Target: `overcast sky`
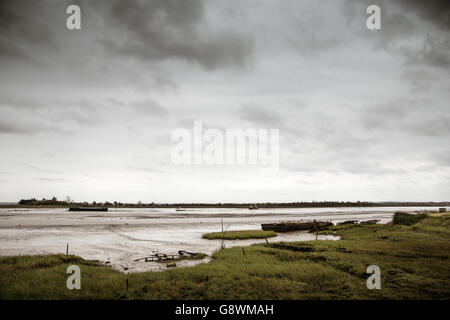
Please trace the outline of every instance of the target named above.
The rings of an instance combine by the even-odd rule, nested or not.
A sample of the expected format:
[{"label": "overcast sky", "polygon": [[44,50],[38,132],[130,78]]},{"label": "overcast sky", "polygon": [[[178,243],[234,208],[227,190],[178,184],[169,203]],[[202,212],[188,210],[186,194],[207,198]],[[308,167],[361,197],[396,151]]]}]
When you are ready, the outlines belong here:
[{"label": "overcast sky", "polygon": [[[363,1],[359,0],[319,1],[192,0],[174,1],[0,1],[0,202],[32,197],[71,197],[78,201],[209,202],[266,202],[340,200],[366,200],[429,201],[450,200],[450,5],[448,1]],[[280,166],[278,172],[263,175],[258,165],[174,165],[171,160],[171,134],[177,127],[192,130],[194,120],[201,120],[206,128],[280,129]],[[81,7],[81,30],[67,30],[66,25],[66,7],[75,2]],[[366,8],[370,3],[381,6],[381,30],[368,30]]]}]

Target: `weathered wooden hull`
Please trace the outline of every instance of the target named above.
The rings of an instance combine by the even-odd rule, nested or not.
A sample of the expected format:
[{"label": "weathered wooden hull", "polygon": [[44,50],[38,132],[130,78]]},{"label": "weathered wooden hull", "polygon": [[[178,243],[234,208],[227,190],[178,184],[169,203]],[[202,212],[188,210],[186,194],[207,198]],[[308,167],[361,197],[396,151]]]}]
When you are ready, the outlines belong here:
[{"label": "weathered wooden hull", "polygon": [[360,222],[361,225],[365,225],[376,224],[381,220],[366,220],[368,221],[364,221]]},{"label": "weathered wooden hull", "polygon": [[264,231],[287,232],[295,231],[314,230],[326,228],[334,224],[330,222],[325,222],[313,221],[311,222],[289,222],[269,224],[262,224],[262,228]]},{"label": "weathered wooden hull", "polygon": [[358,220],[348,220],[346,221],[337,223],[339,224],[337,225],[342,225],[353,224],[357,224],[358,222]]},{"label": "weathered wooden hull", "polygon": [[93,211],[97,212],[99,211],[103,212],[108,211],[108,208],[104,207],[71,207],[70,206],[69,211]]}]

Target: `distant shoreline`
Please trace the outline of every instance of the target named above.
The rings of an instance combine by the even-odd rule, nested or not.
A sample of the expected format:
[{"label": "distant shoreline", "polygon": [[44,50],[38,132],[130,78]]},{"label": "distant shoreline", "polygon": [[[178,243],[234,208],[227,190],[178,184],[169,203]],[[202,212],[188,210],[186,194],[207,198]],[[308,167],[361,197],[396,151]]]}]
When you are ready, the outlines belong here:
[{"label": "distant shoreline", "polygon": [[22,209],[33,208],[68,208],[73,206],[80,207],[89,207],[126,208],[183,208],[187,209],[200,208],[249,208],[250,205],[255,205],[260,209],[293,208],[310,208],[355,207],[441,207],[450,206],[450,202],[369,202],[310,202],[271,203],[218,203],[214,204],[208,203],[143,203],[139,204],[125,203],[120,203],[114,204],[109,202],[92,204],[86,203],[61,203],[59,200],[57,204],[49,204],[47,200],[45,204],[27,204],[23,205],[17,204],[0,204],[0,208]]}]

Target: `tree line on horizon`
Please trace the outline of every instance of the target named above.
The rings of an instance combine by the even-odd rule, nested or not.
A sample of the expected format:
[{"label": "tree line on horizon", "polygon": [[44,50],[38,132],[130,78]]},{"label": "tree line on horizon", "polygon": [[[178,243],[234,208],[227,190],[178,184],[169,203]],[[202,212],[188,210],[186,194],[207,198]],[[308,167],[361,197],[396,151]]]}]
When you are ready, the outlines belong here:
[{"label": "tree line on horizon", "polygon": [[26,199],[21,199],[18,203],[18,205],[32,206],[71,206],[94,207],[137,207],[160,208],[175,208],[179,207],[188,208],[198,208],[225,207],[247,208],[251,205],[255,206],[258,208],[286,208],[319,207],[348,207],[353,206],[362,207],[379,206],[391,204],[392,205],[448,205],[448,202],[389,202],[377,203],[365,201],[324,201],[280,202],[270,202],[262,203],[258,202],[254,203],[234,203],[230,202],[226,203],[157,203],[153,202],[149,203],[143,203],[140,201],[136,203],[126,203],[115,201],[111,202],[107,201],[101,202],[94,201],[90,203],[85,201],[83,202],[75,202],[69,196],[64,200],[58,200],[55,196],[51,199],[47,199],[37,200],[36,198]]}]

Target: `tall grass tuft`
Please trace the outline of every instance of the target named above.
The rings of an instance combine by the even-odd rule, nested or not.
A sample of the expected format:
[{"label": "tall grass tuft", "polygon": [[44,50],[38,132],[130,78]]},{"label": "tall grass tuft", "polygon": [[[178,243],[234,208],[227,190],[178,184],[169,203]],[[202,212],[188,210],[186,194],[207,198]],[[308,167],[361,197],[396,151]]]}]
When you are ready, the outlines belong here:
[{"label": "tall grass tuft", "polygon": [[406,225],[408,226],[413,225],[417,223],[427,217],[427,214],[410,214],[403,212],[396,212],[394,215],[393,219],[393,223],[395,224],[402,225]]}]

